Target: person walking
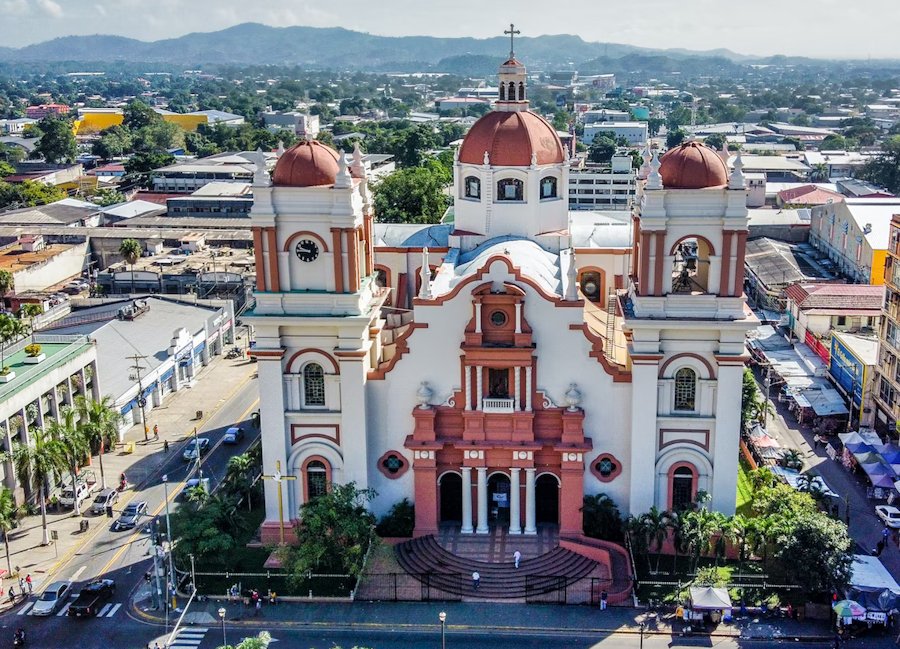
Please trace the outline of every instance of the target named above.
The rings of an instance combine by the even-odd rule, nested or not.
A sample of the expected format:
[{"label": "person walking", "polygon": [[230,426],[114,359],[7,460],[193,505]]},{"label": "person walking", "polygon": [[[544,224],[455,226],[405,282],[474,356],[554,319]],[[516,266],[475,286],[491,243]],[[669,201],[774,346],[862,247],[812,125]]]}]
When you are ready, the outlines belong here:
[{"label": "person walking", "polygon": [[33,587],[32,578],[30,574],[30,573],[26,575],[25,581],[29,596],[33,591]]},{"label": "person walking", "polygon": [[19,591],[24,594],[25,592],[25,585],[24,578],[20,576],[18,579]]},{"label": "person walking", "polygon": [[169,450],[169,442],[168,440],[164,440],[163,447],[164,453],[167,453]]},{"label": "person walking", "polygon": [[608,601],[608,594],[606,590],[602,590],[600,597],[600,606],[601,610],[606,610]]},{"label": "person walking", "polygon": [[153,431],[154,437],[154,441],[158,440],[159,436],[159,429],[158,424],[154,424]]},{"label": "person walking", "polygon": [[472,574],[473,590],[477,591],[479,589],[480,583],[480,574],[476,571],[475,570]]},{"label": "person walking", "polygon": [[521,553],[518,549],[514,552],[513,556],[515,568],[518,569],[520,565],[521,557]]},{"label": "person walking", "polygon": [[259,598],[257,598],[255,604],[255,609],[254,616],[257,617],[260,615],[261,610],[262,600]]}]

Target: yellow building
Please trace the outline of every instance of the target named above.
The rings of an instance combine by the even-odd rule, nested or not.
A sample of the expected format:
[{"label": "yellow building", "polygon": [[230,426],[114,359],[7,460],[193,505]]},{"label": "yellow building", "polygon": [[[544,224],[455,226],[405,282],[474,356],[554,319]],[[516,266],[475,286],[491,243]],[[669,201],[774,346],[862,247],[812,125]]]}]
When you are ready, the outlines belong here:
[{"label": "yellow building", "polygon": [[[96,134],[113,126],[121,125],[124,120],[123,110],[116,108],[83,108],[78,110],[78,119],[74,122],[73,127],[75,134],[79,136]],[[199,125],[208,123],[208,115],[199,113],[191,113],[183,114],[157,110],[164,121],[175,124],[186,131],[195,131]]]}]

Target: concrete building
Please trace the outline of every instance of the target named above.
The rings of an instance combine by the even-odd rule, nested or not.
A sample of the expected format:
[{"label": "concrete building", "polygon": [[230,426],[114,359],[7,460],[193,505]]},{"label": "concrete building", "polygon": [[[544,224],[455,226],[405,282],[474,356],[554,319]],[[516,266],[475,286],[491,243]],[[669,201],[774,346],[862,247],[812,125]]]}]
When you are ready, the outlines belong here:
[{"label": "concrete building", "polygon": [[49,104],[34,105],[26,107],[26,118],[30,119],[39,120],[50,115],[54,115],[59,116],[68,114],[70,110],[70,106],[63,104],[51,103]]},{"label": "concrete building", "polygon": [[874,395],[876,384],[876,372],[879,356],[879,340],[875,334],[861,335],[849,333],[834,332],[831,337],[829,371],[832,381],[850,404],[850,422],[858,421],[861,427],[872,428],[875,418]]},{"label": "concrete building", "polygon": [[616,122],[606,121],[604,122],[597,122],[585,125],[582,140],[584,144],[589,146],[593,141],[595,135],[600,132],[610,132],[617,138],[624,137],[628,145],[636,146],[640,146],[646,143],[648,139],[648,126],[646,122]]},{"label": "concrete building", "polygon": [[595,109],[585,111],[580,114],[581,119],[585,125],[598,123],[613,122],[618,122],[623,123],[631,121],[631,113],[627,111],[623,111],[610,109]]},{"label": "concrete building", "polygon": [[300,137],[305,137],[316,138],[320,131],[320,119],[318,115],[312,115],[298,111],[266,111],[262,115],[266,128],[272,131],[286,130],[291,132]]},{"label": "concrete building", "polygon": [[[155,170],[151,173],[152,191],[159,193],[191,194],[212,182],[249,183],[256,168],[249,158],[255,154],[249,151],[241,153],[224,153],[195,160],[175,163]],[[265,163],[270,169],[277,159],[277,153],[264,153]]]},{"label": "concrete building", "polygon": [[78,243],[60,244],[47,244],[42,235],[24,235],[4,246],[0,245],[0,270],[10,271],[13,276],[13,288],[16,293],[40,292],[78,276],[87,265],[88,257],[88,242],[84,240]]},{"label": "concrete building", "polygon": [[582,160],[578,166],[573,165],[570,169],[568,191],[570,210],[628,210],[632,206],[636,190],[636,171],[632,166],[632,158],[628,155],[615,155],[609,164],[594,164]]},{"label": "concrete building", "polygon": [[879,331],[880,352],[876,372],[876,386],[873,394],[875,405],[875,428],[880,432],[896,436],[900,431],[896,423],[900,420],[900,216],[893,216],[889,228],[889,240],[884,278],[885,286],[885,294],[882,325]]},{"label": "concrete building", "polygon": [[123,418],[120,428],[120,436],[132,425],[141,422],[140,399],[145,400],[144,413],[149,416],[153,409],[162,405],[166,395],[191,386],[213,355],[221,355],[224,349],[234,341],[234,313],[231,301],[205,301],[198,303],[186,303],[156,296],[148,296],[134,300],[117,301],[78,311],[54,323],[47,333],[64,336],[76,336],[89,339],[96,350],[96,362],[100,369],[98,388],[100,395],[109,396]]},{"label": "concrete building", "polygon": [[[746,187],[739,169],[731,175],[715,151],[691,142],[645,164],[637,196],[636,219],[622,212],[597,228],[595,212],[569,212],[567,194],[571,164],[553,126],[528,109],[526,68],[512,56],[500,68],[500,101],[467,133],[454,165],[454,221],[445,247],[376,247],[370,182],[358,155],[350,163],[320,142],[301,142],[281,156],[271,178],[261,172],[254,177],[252,223],[256,261],[256,306],[244,317],[256,330],[264,471],[294,476],[280,504],[276,485],[267,480],[263,542],[279,540],[281,503],[289,519],[333,482],[374,488],[379,494],[370,507],[380,515],[404,497],[415,502],[415,535],[434,534],[441,523],[460,525],[461,534],[488,534],[493,523],[512,534],[536,535],[538,524],[558,524],[561,536],[581,532],[583,495],[604,491],[627,513],[688,507],[701,489],[711,495],[711,509],[734,513],[745,333],[759,322],[747,311],[742,289],[747,226]],[[393,293],[416,287],[410,310],[383,309]],[[448,226],[420,225],[419,242]]]}]

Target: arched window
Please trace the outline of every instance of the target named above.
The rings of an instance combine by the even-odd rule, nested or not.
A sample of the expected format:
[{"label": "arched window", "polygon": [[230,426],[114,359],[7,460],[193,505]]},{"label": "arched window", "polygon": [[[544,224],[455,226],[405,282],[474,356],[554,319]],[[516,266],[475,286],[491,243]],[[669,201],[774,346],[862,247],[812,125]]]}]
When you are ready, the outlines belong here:
[{"label": "arched window", "polygon": [[592,302],[600,302],[603,297],[603,279],[600,273],[592,271],[581,273],[580,282],[581,290],[585,297]]},{"label": "arched window", "polygon": [[694,491],[694,472],[688,467],[683,467],[676,468],[673,474],[671,486],[671,509],[674,511],[681,511],[689,508],[692,504]]},{"label": "arched window", "polygon": [[384,288],[387,286],[387,275],[385,269],[375,269],[375,283],[377,287]]},{"label": "arched window", "polygon": [[696,374],[691,368],[681,368],[675,374],[674,397],[674,409],[680,411],[691,411],[695,410],[696,395]]},{"label": "arched window", "polygon": [[464,181],[464,189],[465,197],[468,198],[480,199],[481,192],[480,191],[480,178],[473,176],[467,176]]},{"label": "arched window", "polygon": [[511,178],[506,178],[498,181],[497,186],[497,201],[522,201],[524,196],[524,184],[522,180]]},{"label": "arched window", "polygon": [[519,82],[518,98],[521,102],[525,100],[525,91],[524,82]]},{"label": "arched window", "polygon": [[323,407],[326,405],[325,400],[325,386],[324,371],[321,365],[314,363],[309,363],[303,367],[303,386],[304,406],[309,407]]},{"label": "arched window", "polygon": [[506,99],[506,85],[501,83],[499,86],[499,100],[501,101],[505,101]]},{"label": "arched window", "polygon": [[327,493],[327,471],[323,462],[316,460],[309,462],[306,468],[306,480],[307,502],[324,495]]},{"label": "arched window", "polygon": [[509,85],[508,97],[508,101],[515,101],[516,95],[516,89],[515,82],[510,82]]},{"label": "arched window", "polygon": [[556,177],[550,176],[541,180],[541,198],[544,199],[557,197],[557,186],[558,182]]}]

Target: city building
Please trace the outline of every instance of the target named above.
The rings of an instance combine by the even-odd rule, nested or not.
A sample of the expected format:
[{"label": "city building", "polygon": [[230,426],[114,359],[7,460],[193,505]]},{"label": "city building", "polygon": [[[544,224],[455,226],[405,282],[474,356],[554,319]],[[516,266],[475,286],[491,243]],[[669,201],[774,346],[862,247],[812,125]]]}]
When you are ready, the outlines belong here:
[{"label": "city building", "polygon": [[[262,542],[277,542],[282,531],[290,539],[301,505],[325,492],[329,482],[349,483],[378,492],[370,507],[380,516],[403,497],[415,502],[415,535],[436,533],[440,523],[456,523],[464,534],[487,534],[494,523],[512,534],[536,534],[537,524],[558,524],[560,536],[581,533],[583,496],[604,491],[628,514],[689,507],[700,491],[710,495],[709,507],[730,514],[735,509],[742,374],[746,358],[745,333],[759,322],[746,308],[742,286],[748,211],[740,168],[730,173],[716,152],[693,141],[647,161],[641,171],[634,219],[625,211],[597,226],[597,212],[568,210],[570,160],[552,125],[529,109],[526,68],[512,56],[500,68],[499,101],[467,133],[454,164],[452,224],[420,225],[418,235],[406,230],[407,246],[377,246],[369,180],[358,153],[349,161],[320,142],[301,142],[281,155],[271,177],[257,164],[251,217],[256,261],[256,305],[243,318],[254,327],[259,373],[263,471],[296,477],[281,490],[267,480]],[[413,292],[410,309],[385,308],[393,293]],[[447,245],[428,248],[426,242],[447,236]]]},{"label": "city building", "polygon": [[850,422],[857,421],[861,427],[871,428],[875,418],[874,397],[876,382],[876,369],[879,353],[879,340],[875,334],[861,335],[835,331],[831,337],[829,372],[833,382],[848,401],[850,405]]},{"label": "city building", "polygon": [[435,99],[435,106],[438,111],[443,112],[459,109],[465,111],[475,108],[489,108],[491,104],[489,100],[473,96],[469,97],[451,96],[442,98]]},{"label": "city building", "polygon": [[626,210],[630,209],[635,195],[636,185],[636,170],[633,169],[631,155],[614,155],[609,164],[595,164],[581,160],[579,165],[574,164],[570,167],[568,184],[569,210],[602,210],[611,209]]},{"label": "city building", "polygon": [[4,244],[0,241],[0,269],[12,273],[13,279],[13,289],[17,294],[32,291],[40,292],[74,277],[78,277],[86,265],[88,253],[88,244],[85,236],[80,243],[63,243],[48,244],[42,235],[22,235]]},{"label": "city building", "polygon": [[625,138],[627,144],[633,146],[640,146],[646,143],[648,139],[648,126],[646,122],[631,122],[633,121],[619,122],[606,121],[602,122],[596,122],[585,125],[582,140],[588,146],[592,143],[596,134],[600,132],[611,132],[616,139],[620,137]]},{"label": "city building", "polygon": [[[225,153],[194,160],[176,163],[156,169],[151,173],[152,191],[160,193],[192,194],[210,182],[248,183],[254,174],[254,165],[247,156],[253,155],[249,153]],[[276,153],[266,153],[266,165],[272,165],[278,157]]]},{"label": "city building", "polygon": [[157,296],[146,296],[138,299],[108,302],[100,306],[79,310],[53,324],[45,331],[49,334],[88,338],[96,351],[96,363],[100,370],[98,386],[99,394],[108,396],[122,417],[119,428],[120,438],[131,425],[142,422],[142,417],[163,404],[166,395],[192,385],[212,356],[219,355],[234,341],[234,311],[230,300],[187,303]]},{"label": "city building", "polygon": [[880,432],[896,436],[900,431],[896,424],[900,419],[900,215],[894,215],[889,226],[889,240],[884,278],[885,290],[882,325],[879,331],[879,361],[876,368],[876,386],[873,394],[875,405],[875,416],[874,427]]},{"label": "city building", "polygon": [[305,137],[316,138],[320,131],[320,119],[318,115],[312,115],[298,111],[286,111],[282,112],[274,111],[268,111],[261,114],[266,128],[272,131],[287,130],[301,137]]},{"label": "city building", "polygon": [[585,125],[606,122],[631,122],[631,113],[627,111],[623,111],[610,109],[595,109],[585,111],[580,114],[581,119]]},{"label": "city building", "polygon": [[827,256],[838,270],[853,282],[880,285],[884,282],[885,260],[889,244],[890,226],[893,215],[900,212],[900,198],[848,199],[811,207],[810,244]]},{"label": "city building", "polygon": [[166,201],[168,215],[175,217],[215,217],[244,218],[248,217],[253,201],[253,195],[250,183],[213,181],[201,187],[189,195],[172,197]]},{"label": "city building", "polygon": [[96,226],[100,224],[101,218],[100,212],[101,208],[96,204],[72,198],[67,198],[49,204],[31,207],[25,207],[0,213],[0,225],[33,226],[39,226],[43,225],[73,227],[80,226]]},{"label": "city building", "polygon": [[51,103],[49,104],[34,105],[26,107],[26,118],[35,120],[39,120],[49,115],[67,115],[70,110],[70,106],[63,104]]}]

